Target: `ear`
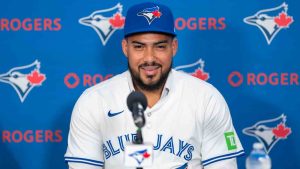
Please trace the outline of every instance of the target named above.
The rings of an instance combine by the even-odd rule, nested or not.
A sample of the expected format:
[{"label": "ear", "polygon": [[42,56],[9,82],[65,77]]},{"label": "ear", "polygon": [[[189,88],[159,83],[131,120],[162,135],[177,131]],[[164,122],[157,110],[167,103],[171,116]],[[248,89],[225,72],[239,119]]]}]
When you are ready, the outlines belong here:
[{"label": "ear", "polygon": [[128,47],[128,43],[126,39],[123,39],[122,42],[122,50],[125,56],[128,57],[128,51],[127,53],[128,49],[127,51]]},{"label": "ear", "polygon": [[173,57],[176,55],[178,47],[178,42],[177,38],[174,38],[172,41],[172,47],[173,53]]}]

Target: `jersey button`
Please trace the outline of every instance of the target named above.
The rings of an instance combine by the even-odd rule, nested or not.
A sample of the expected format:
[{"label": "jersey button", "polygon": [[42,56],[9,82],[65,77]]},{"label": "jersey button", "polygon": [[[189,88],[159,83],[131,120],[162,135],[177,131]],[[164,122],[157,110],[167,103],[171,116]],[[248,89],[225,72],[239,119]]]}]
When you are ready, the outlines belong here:
[{"label": "jersey button", "polygon": [[153,114],[150,112],[148,112],[147,115],[149,117]]}]

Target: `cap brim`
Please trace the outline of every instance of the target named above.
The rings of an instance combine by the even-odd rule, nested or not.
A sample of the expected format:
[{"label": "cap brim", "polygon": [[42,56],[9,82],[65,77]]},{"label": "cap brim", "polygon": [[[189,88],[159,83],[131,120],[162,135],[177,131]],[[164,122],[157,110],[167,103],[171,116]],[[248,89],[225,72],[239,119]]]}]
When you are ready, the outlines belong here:
[{"label": "cap brim", "polygon": [[131,32],[127,32],[124,36],[124,37],[128,37],[134,35],[144,33],[157,33],[169,35],[173,37],[176,37],[176,34],[173,32],[169,32],[165,30],[158,30],[160,29],[155,30],[151,29],[152,30],[142,29],[140,30],[136,30]]}]

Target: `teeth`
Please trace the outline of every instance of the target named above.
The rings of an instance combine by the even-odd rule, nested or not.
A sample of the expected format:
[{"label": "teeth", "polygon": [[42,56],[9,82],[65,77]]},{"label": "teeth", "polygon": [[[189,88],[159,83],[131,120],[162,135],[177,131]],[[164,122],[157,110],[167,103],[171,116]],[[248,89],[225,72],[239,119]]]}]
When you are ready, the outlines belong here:
[{"label": "teeth", "polygon": [[144,66],[143,68],[146,70],[153,70],[158,68],[158,66]]}]

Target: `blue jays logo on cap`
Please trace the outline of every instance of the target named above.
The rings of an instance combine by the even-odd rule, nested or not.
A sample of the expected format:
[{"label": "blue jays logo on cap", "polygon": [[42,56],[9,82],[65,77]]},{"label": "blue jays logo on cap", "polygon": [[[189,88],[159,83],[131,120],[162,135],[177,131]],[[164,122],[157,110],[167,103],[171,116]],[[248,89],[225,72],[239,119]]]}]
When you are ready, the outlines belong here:
[{"label": "blue jays logo on cap", "polygon": [[136,15],[141,16],[142,16],[146,18],[149,24],[150,25],[152,21],[156,19],[157,18],[161,18],[159,17],[163,14],[159,11],[159,7],[157,6],[155,7],[147,8],[143,10]]},{"label": "blue jays logo on cap", "polygon": [[166,6],[161,4],[150,2],[144,2],[146,3],[141,3],[131,6],[128,10],[126,16],[124,28],[124,36],[127,37],[134,34],[141,33],[152,32],[166,34],[174,36],[176,36],[174,24],[174,18],[172,12],[169,7]]}]

